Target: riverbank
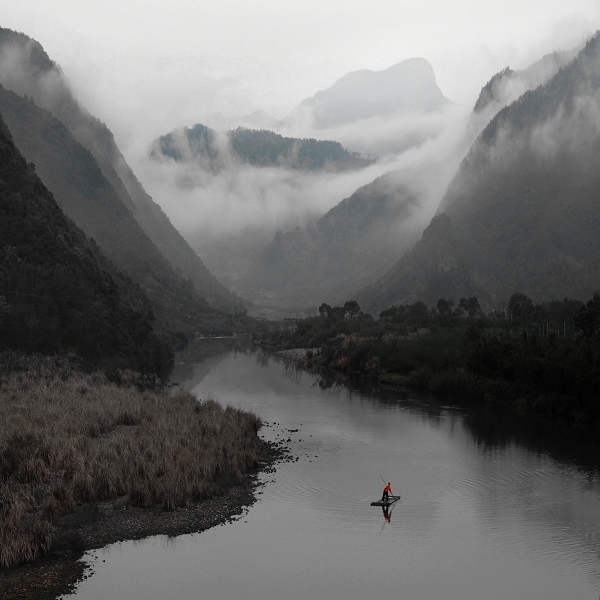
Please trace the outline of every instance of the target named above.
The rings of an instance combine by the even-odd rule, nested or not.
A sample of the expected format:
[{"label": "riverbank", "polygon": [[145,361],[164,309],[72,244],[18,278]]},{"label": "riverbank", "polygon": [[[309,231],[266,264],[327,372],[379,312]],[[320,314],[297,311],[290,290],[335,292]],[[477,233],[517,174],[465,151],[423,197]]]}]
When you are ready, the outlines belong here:
[{"label": "riverbank", "polygon": [[74,513],[62,517],[56,522],[53,544],[47,555],[33,562],[10,569],[0,569],[0,597],[4,600],[53,600],[74,590],[78,582],[93,575],[93,564],[87,564],[81,559],[82,553],[122,541],[143,539],[152,536],[160,535],[175,536],[200,532],[235,520],[245,513],[257,500],[260,492],[259,474],[274,472],[276,463],[289,457],[284,445],[263,442],[256,469],[240,477],[223,477],[217,480],[214,496],[168,512],[157,505],[144,508],[130,506],[124,497],[108,501],[80,505]]},{"label": "riverbank", "polygon": [[600,337],[589,340],[584,331],[575,330],[568,334],[549,333],[489,318],[459,318],[445,319],[438,315],[427,313],[421,320],[410,325],[383,320],[375,321],[366,314],[354,319],[326,317],[312,317],[298,322],[295,328],[284,328],[256,341],[259,345],[274,350],[278,355],[307,367],[324,367],[334,376],[371,385],[399,386],[439,394],[476,405],[501,407],[510,411],[538,416],[556,424],[594,433],[600,426],[600,399],[597,391],[600,378]]},{"label": "riverbank", "polygon": [[44,559],[78,557],[84,551],[125,539],[137,539],[157,534],[177,535],[210,528],[231,518],[255,501],[256,473],[269,469],[285,453],[281,446],[265,444],[257,435],[262,423],[256,415],[229,407],[224,408],[212,400],[201,402],[188,393],[169,394],[143,388],[133,377],[124,376],[119,386],[100,373],[82,373],[69,364],[49,358],[33,357],[24,359],[11,371],[2,370],[0,383],[0,495],[0,587],[3,599],[12,590],[10,568]]}]

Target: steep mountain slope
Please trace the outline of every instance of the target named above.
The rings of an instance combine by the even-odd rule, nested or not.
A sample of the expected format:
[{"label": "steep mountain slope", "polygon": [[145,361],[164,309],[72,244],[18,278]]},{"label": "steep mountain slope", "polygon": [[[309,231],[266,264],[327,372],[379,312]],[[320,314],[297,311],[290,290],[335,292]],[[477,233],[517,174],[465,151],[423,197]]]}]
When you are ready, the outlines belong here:
[{"label": "steep mountain slope", "polygon": [[[446,193],[439,210],[452,224],[455,258],[460,254],[461,262],[447,261],[434,280],[439,283],[443,278],[454,282],[447,290],[447,295],[487,294],[489,305],[507,300],[514,291],[522,291],[538,301],[567,297],[588,298],[600,285],[600,169],[600,37],[596,34],[567,66],[559,70],[546,84],[526,93],[497,114],[475,142]],[[423,298],[429,272],[424,256],[430,256],[425,246],[439,253],[446,239],[432,230],[433,239],[423,240],[374,286],[361,292],[357,299],[373,311],[392,303],[402,303],[412,298]]]},{"label": "steep mountain slope", "polygon": [[401,246],[407,247],[411,240],[403,229],[417,202],[415,195],[406,187],[398,186],[388,174],[357,190],[351,197],[344,200],[319,219],[315,225],[285,233],[278,232],[248,276],[244,289],[256,296],[282,302],[288,306],[316,304],[323,302],[338,302],[364,282],[371,281],[388,269]]},{"label": "steep mountain slope", "polygon": [[175,131],[160,137],[154,142],[152,154],[153,158],[168,157],[180,162],[195,161],[201,168],[217,171],[228,166],[231,162],[248,164],[260,167],[281,167],[297,170],[318,170],[339,171],[366,167],[374,161],[348,151],[338,142],[284,137],[269,130],[255,130],[238,127],[237,129],[221,134],[201,124]]},{"label": "steep mountain slope", "polygon": [[50,189],[64,211],[75,223],[97,242],[107,257],[137,281],[148,287],[161,285],[171,289],[177,286],[178,278],[170,264],[166,261],[135,220],[132,213],[122,202],[103,174],[91,153],[78,143],[63,124],[47,111],[37,107],[31,99],[25,99],[0,87],[0,110],[17,146],[27,161],[32,162],[43,183]]},{"label": "steep mountain slope", "polygon": [[377,116],[387,116],[401,112],[438,110],[449,103],[437,86],[434,71],[430,64],[424,58],[412,58],[392,66],[385,70],[376,72],[366,69],[348,73],[328,88],[303,101],[283,122],[292,122],[297,119],[303,119],[307,113],[311,115],[317,128],[333,127]]},{"label": "steep mountain slope", "polygon": [[474,114],[481,113],[491,108],[495,114],[507,105],[518,99],[525,92],[536,88],[547,83],[559,70],[569,64],[577,55],[581,48],[572,50],[558,51],[546,55],[526,69],[520,70],[513,70],[508,67],[493,76],[490,80],[482,89],[473,109]]},{"label": "steep mountain slope", "polygon": [[41,179],[56,197],[65,213],[95,241],[106,256],[144,288],[151,298],[158,320],[159,327],[171,333],[184,332],[188,335],[199,329],[206,331],[222,330],[224,326],[213,308],[195,292],[193,283],[182,278],[164,258],[122,202],[102,173],[92,154],[76,141],[65,126],[47,111],[37,107],[31,99],[25,99],[0,87],[0,109],[19,149],[28,161],[34,163]]},{"label": "steep mountain slope", "polygon": [[213,305],[230,310],[241,305],[240,300],[220,284],[173,226],[162,210],[146,193],[121,154],[109,129],[97,119],[90,115],[74,98],[58,66],[52,62],[39,43],[22,34],[0,28],[0,84],[21,96],[29,95],[37,105],[48,110],[66,126],[77,141],[92,153],[105,177],[148,236],[167,260],[187,278],[191,278],[199,294],[205,297]]},{"label": "steep mountain slope", "polygon": [[154,318],[149,300],[143,292],[110,264],[61,211],[51,194],[38,178],[33,165],[28,165],[17,149],[5,124],[0,117],[0,292],[10,306],[8,313],[0,318],[0,347],[31,351],[51,352],[68,348],[94,360],[110,360],[112,364],[156,371],[165,366],[169,359],[169,349],[152,331]]},{"label": "steep mountain slope", "polygon": [[451,298],[455,299],[475,295],[483,306],[489,306],[490,300],[489,295],[474,278],[469,258],[463,246],[457,238],[455,230],[448,216],[443,213],[433,218],[424,232],[421,239],[397,261],[385,275],[353,295],[364,310],[375,315],[392,305],[411,304],[420,300],[433,307],[440,298]]}]

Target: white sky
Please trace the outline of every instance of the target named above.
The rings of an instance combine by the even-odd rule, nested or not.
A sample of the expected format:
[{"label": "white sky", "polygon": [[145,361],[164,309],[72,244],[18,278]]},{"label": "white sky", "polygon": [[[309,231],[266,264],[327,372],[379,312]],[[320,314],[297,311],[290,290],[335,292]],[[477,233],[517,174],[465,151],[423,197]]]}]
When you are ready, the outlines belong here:
[{"label": "white sky", "polygon": [[23,32],[40,42],[53,60],[59,63],[85,106],[109,125],[122,147],[150,139],[179,125],[192,125],[205,115],[219,110],[226,115],[245,114],[261,107],[279,118],[304,98],[326,87],[349,71],[365,68],[381,70],[410,57],[422,56],[432,64],[443,93],[453,101],[472,106],[482,85],[503,67],[522,68],[554,49],[572,48],[600,27],[600,0],[371,0],[2,0],[0,9],[0,25]]}]

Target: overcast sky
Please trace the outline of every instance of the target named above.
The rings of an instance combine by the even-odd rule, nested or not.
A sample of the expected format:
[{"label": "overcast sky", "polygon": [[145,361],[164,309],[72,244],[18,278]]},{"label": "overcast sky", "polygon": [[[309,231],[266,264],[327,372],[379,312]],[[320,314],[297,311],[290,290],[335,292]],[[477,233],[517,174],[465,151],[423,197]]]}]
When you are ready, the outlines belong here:
[{"label": "overcast sky", "polygon": [[490,76],[504,67],[522,68],[552,50],[571,48],[600,28],[600,1],[589,0],[391,0],[1,0],[0,25],[23,32],[39,41],[63,70],[85,105],[112,128],[121,146],[162,133],[176,126],[193,124],[203,116],[219,110],[226,115],[243,114],[262,108],[280,118],[299,101],[330,85],[347,72],[363,68],[381,70],[410,57],[421,56],[431,62],[444,95],[457,102],[472,106],[480,89]]}]

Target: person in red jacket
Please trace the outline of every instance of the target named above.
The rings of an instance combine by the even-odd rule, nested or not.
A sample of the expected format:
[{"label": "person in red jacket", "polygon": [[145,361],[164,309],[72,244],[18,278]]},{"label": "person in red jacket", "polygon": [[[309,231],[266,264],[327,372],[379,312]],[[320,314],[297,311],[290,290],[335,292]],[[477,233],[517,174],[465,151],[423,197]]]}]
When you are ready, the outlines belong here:
[{"label": "person in red jacket", "polygon": [[383,502],[389,500],[390,495],[392,495],[392,489],[391,484],[389,481],[384,487],[381,501]]}]

